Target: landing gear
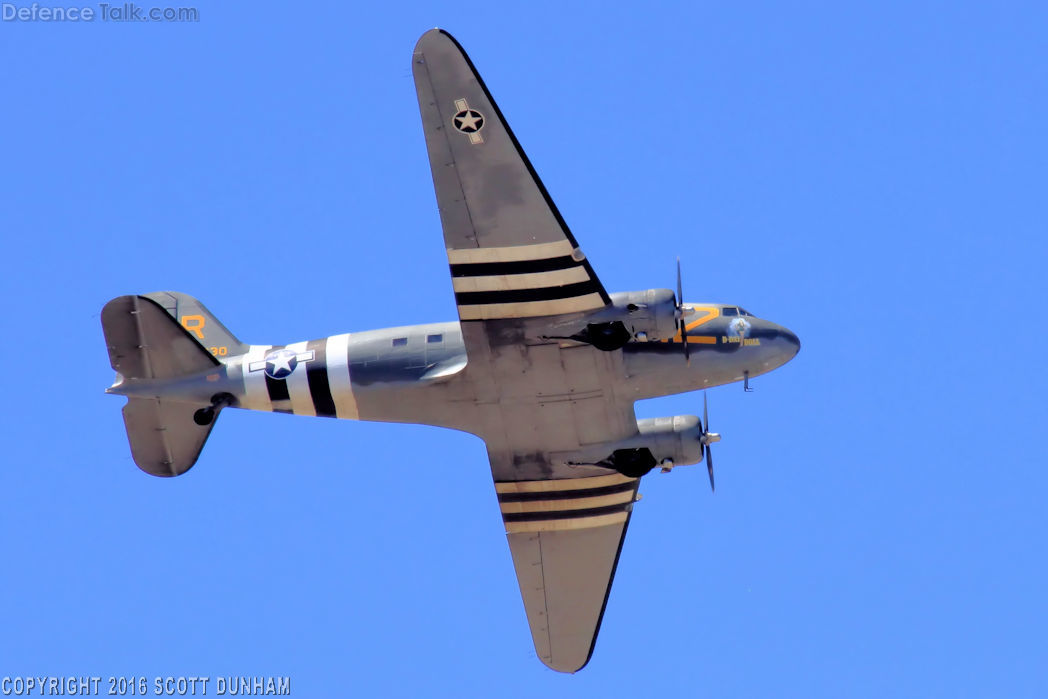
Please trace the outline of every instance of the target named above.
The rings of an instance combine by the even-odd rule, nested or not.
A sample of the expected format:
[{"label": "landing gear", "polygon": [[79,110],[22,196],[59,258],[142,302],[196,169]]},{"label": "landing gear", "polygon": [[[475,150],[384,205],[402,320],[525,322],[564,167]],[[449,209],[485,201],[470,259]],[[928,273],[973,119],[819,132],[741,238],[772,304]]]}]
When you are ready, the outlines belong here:
[{"label": "landing gear", "polygon": [[656,464],[656,460],[648,448],[638,448],[636,449],[622,449],[614,451],[606,461],[611,467],[628,477],[639,478],[647,474]]},{"label": "landing gear", "polygon": [[200,409],[194,412],[193,419],[196,424],[202,426],[206,426],[212,424],[219,411],[224,407],[231,405],[235,402],[235,397],[228,393],[221,393],[213,396],[209,407]]},{"label": "landing gear", "polygon": [[590,344],[602,351],[612,351],[620,349],[632,339],[632,335],[625,327],[621,321],[612,321],[614,322],[588,324],[584,330],[572,337],[572,339]]}]

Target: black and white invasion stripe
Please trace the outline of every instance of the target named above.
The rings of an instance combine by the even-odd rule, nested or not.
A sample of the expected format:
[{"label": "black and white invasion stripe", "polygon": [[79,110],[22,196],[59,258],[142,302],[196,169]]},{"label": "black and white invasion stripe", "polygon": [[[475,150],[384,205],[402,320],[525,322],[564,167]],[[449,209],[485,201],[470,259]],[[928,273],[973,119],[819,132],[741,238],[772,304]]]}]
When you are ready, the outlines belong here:
[{"label": "black and white invasion stripe", "polygon": [[498,482],[495,485],[507,534],[533,532],[573,530],[619,524],[626,522],[637,492],[640,480],[617,474],[605,476],[557,480]]},{"label": "black and white invasion stripe", "polygon": [[551,243],[493,248],[449,249],[448,254],[458,310],[462,321],[545,316],[588,311],[600,308],[609,302],[608,296],[583,255],[566,240]]},{"label": "black and white invasion stripe", "polygon": [[[301,415],[358,419],[359,415],[350,377],[348,356],[349,334],[343,334],[322,339],[295,343],[284,346],[253,345],[243,357],[244,393],[240,403],[246,408]],[[266,354],[281,349],[291,350],[310,359],[299,362],[292,373],[281,379],[270,377],[262,368]]]},{"label": "black and white invasion stripe", "polygon": [[315,415],[325,417],[337,417],[336,408],[330,385],[326,360],[326,353],[327,339],[323,340],[315,340],[307,342],[307,350],[312,350],[314,354],[314,360],[306,364],[305,368],[308,386],[314,409]]},{"label": "black and white invasion stripe", "polygon": [[[269,399],[272,405],[272,411],[280,413],[293,413],[290,400],[289,379],[274,379],[263,371],[263,375]],[[272,346],[269,351],[285,349],[287,346]]]}]

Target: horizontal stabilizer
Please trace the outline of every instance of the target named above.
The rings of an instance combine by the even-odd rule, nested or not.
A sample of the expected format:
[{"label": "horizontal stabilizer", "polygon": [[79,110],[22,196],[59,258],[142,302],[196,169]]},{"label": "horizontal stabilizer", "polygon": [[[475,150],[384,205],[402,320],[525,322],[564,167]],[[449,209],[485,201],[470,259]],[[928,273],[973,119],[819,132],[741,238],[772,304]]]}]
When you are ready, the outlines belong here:
[{"label": "horizontal stabilizer", "polygon": [[[102,324],[112,367],[118,372],[117,384],[158,381],[156,390],[162,394],[164,381],[184,377],[213,369],[221,363],[164,306],[145,296],[124,296],[112,300],[102,309]],[[179,475],[190,469],[196,461],[222,406],[218,404],[177,401],[154,396],[148,397],[130,397],[122,412],[133,457],[137,465],[148,474],[167,477]]]},{"label": "horizontal stabilizer", "polygon": [[101,318],[112,367],[126,379],[167,379],[204,371],[218,365],[219,361],[206,350],[162,307],[151,299],[141,296],[123,296],[112,300],[103,308]]},{"label": "horizontal stabilizer", "polygon": [[154,398],[130,398],[122,411],[133,458],[139,468],[151,475],[165,477],[177,476],[189,470],[195,463],[214,424],[214,418],[209,424],[199,425],[194,420],[195,411],[209,405],[167,401]]}]

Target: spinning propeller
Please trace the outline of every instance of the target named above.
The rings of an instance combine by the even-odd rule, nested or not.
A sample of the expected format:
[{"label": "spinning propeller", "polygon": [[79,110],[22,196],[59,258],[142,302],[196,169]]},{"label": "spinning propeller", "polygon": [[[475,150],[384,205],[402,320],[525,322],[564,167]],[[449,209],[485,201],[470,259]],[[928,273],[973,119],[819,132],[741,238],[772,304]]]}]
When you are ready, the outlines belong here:
[{"label": "spinning propeller", "polygon": [[708,402],[704,391],[704,406],[700,440],[704,447],[704,454],[709,476],[711,491],[715,491],[712,455],[710,444],[721,440],[721,436],[717,433],[710,432],[708,422]]},{"label": "spinning propeller", "polygon": [[682,287],[681,268],[680,259],[678,255],[677,261],[676,307],[675,312],[678,327],[683,345],[683,349],[686,363],[690,364],[690,353],[689,344],[687,340],[684,317],[684,305]]},{"label": "spinning propeller", "polygon": [[[707,466],[711,488],[715,493],[715,487],[711,447],[712,443],[720,441],[721,437],[718,433],[710,432],[708,428],[708,404],[705,391],[703,397],[703,416],[701,426],[700,442],[704,448],[704,456]],[[690,350],[685,327],[685,309],[682,288],[682,280],[680,259],[678,255],[677,264],[676,305],[675,314],[679,331],[681,336],[686,363],[690,364]]]}]

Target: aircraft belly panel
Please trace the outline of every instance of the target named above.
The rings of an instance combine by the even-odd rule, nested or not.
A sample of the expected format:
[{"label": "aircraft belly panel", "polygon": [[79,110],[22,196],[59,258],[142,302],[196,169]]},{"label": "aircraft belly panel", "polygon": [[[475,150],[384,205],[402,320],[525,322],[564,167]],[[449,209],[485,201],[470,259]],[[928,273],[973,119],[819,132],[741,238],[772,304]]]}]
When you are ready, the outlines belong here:
[{"label": "aircraft belly panel", "polygon": [[607,441],[607,427],[612,421],[609,417],[606,403],[603,398],[578,401],[573,406],[573,413],[578,441],[581,446]]},{"label": "aircraft belly panel", "polygon": [[535,445],[542,445],[544,449],[555,451],[567,450],[576,447],[578,443],[578,436],[575,426],[575,419],[572,404],[565,402],[549,403],[510,404],[502,406],[502,412],[506,425],[506,437],[509,444],[516,450],[534,450]]},{"label": "aircraft belly panel", "polygon": [[[559,470],[543,455],[553,452],[575,450],[582,446],[622,439],[636,432],[631,402],[618,402],[613,391],[614,383],[622,373],[621,359],[587,346],[562,347],[558,344],[490,346],[491,333],[473,333],[472,338],[485,340],[483,352],[472,351],[474,355],[489,357],[491,361],[474,366],[477,383],[492,386],[499,398],[492,409],[502,420],[498,430],[478,431],[494,450],[510,453],[520,471],[518,478],[551,477]],[[513,478],[501,467],[499,477]]]}]

